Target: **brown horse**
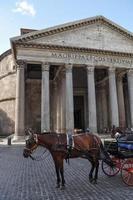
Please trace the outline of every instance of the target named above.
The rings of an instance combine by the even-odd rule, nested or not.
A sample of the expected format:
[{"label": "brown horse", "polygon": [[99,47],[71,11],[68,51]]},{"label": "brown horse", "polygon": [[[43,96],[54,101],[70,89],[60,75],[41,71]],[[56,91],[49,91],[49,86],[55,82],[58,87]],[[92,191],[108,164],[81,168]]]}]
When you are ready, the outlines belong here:
[{"label": "brown horse", "polygon": [[[67,141],[66,134],[48,133],[39,134],[35,134],[30,131],[29,130],[30,134],[26,141],[26,147],[24,148],[23,155],[25,157],[32,157],[31,155],[34,150],[40,145],[48,149],[52,156],[55,166],[56,173],[57,177],[57,186],[55,187],[60,188],[60,182],[63,189],[65,185],[64,173],[63,160],[68,158]],[[101,159],[101,153],[102,151],[103,158],[108,164],[112,165],[112,162],[110,158],[107,153],[104,149],[101,140],[98,136],[91,133],[82,133],[73,136],[74,143],[74,147],[71,149],[71,153],[69,154],[69,158],[75,158],[79,157],[87,159],[90,161],[92,166],[89,175],[89,181],[92,183],[97,183],[99,164],[99,159]],[[93,178],[93,173],[95,170],[95,174]],[[60,178],[61,175],[61,180]]]}]

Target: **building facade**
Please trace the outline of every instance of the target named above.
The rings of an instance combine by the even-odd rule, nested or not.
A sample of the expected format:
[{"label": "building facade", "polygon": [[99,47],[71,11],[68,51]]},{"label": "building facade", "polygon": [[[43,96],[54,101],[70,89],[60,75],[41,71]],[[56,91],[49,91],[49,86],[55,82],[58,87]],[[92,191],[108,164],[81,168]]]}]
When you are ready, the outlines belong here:
[{"label": "building facade", "polygon": [[38,31],[33,31],[27,30],[20,36],[11,38],[11,49],[0,56],[0,68],[1,72],[0,79],[0,85],[2,93],[0,96],[0,108],[1,112],[0,119],[0,126],[1,132],[10,134],[15,132],[15,139],[21,138],[25,135],[24,131],[26,127],[31,127],[38,132],[46,130],[49,131],[66,132],[67,130],[80,129],[85,129],[89,127],[92,131],[101,133],[106,128],[110,128],[114,125],[124,127],[133,127],[133,34],[102,16],[90,18],[69,23],[46,29]]}]

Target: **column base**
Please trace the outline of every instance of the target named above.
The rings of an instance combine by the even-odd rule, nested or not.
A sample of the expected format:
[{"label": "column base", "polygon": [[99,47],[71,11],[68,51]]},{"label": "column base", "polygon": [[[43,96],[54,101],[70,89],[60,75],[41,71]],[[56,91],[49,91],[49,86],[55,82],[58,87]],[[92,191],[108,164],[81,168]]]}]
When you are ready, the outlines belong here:
[{"label": "column base", "polygon": [[22,143],[20,142],[24,143],[25,141],[25,136],[22,136],[14,135],[12,139],[12,142],[15,143],[19,142]]},{"label": "column base", "polygon": [[89,126],[90,132],[95,133],[97,133],[97,128],[95,127],[90,127]]}]

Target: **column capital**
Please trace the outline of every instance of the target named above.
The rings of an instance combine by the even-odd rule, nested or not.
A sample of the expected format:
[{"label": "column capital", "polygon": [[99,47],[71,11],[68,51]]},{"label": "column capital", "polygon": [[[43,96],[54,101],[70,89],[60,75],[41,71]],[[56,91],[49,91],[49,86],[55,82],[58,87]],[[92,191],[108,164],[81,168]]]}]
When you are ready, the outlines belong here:
[{"label": "column capital", "polygon": [[43,62],[42,65],[42,71],[49,71],[50,68],[50,64],[47,62]]},{"label": "column capital", "polygon": [[92,65],[87,65],[86,68],[88,73],[94,73],[94,71],[95,67]]},{"label": "column capital", "polygon": [[132,69],[128,69],[127,72],[129,75],[133,75],[133,69],[131,68]]},{"label": "column capital", "polygon": [[65,69],[67,74],[68,73],[72,72],[73,66],[73,64],[69,63],[67,64],[65,64]]},{"label": "column capital", "polygon": [[116,70],[116,68],[114,67],[110,67],[109,66],[108,71],[110,74],[114,74]]},{"label": "column capital", "polygon": [[24,69],[26,65],[26,61],[22,60],[17,60],[16,63],[16,69]]}]

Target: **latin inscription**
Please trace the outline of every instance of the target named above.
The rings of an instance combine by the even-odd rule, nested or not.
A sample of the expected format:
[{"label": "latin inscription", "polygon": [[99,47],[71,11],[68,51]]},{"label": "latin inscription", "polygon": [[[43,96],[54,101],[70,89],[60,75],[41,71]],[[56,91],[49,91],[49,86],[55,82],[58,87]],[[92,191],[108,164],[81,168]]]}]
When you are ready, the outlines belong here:
[{"label": "latin inscription", "polygon": [[96,55],[88,55],[72,53],[52,53],[51,56],[55,58],[61,59],[65,58],[63,59],[76,59],[84,61],[99,62],[108,62],[114,64],[126,64],[131,65],[133,62],[132,60],[122,58],[121,60],[121,58],[117,58],[109,57],[108,56],[104,57]]}]

